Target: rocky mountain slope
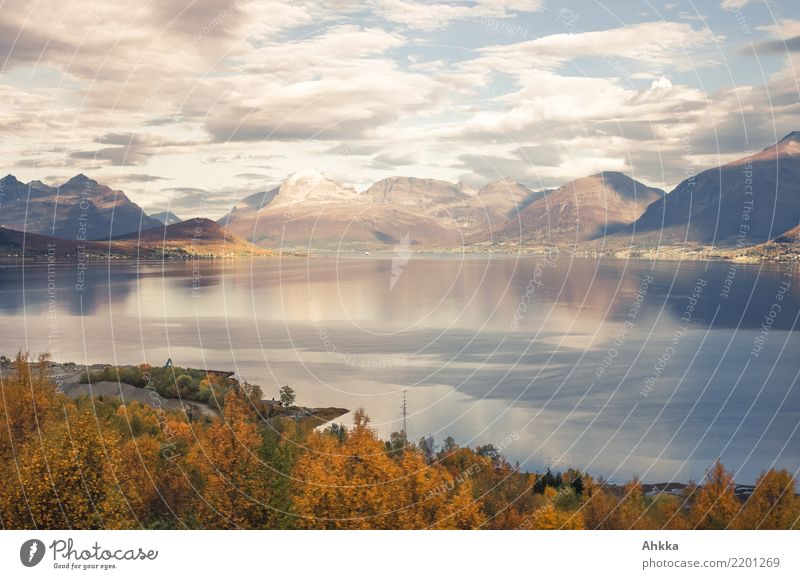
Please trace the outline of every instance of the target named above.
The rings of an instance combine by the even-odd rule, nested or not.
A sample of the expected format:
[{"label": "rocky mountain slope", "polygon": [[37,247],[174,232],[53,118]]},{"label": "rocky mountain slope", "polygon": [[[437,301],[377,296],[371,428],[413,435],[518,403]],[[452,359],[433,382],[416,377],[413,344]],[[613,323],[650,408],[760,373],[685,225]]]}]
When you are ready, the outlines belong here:
[{"label": "rocky mountain slope", "polygon": [[476,191],[465,184],[400,176],[382,179],[361,193],[344,186],[319,173],[293,174],[278,187],[248,196],[234,206],[230,213],[218,221],[241,236],[261,245],[272,247],[345,249],[364,248],[386,248],[405,243],[422,247],[458,247],[477,232],[495,227],[506,221],[518,206],[537,196],[525,187],[510,180],[505,180]]},{"label": "rocky mountain slope", "polygon": [[270,251],[259,248],[230,232],[215,222],[204,218],[197,218],[175,224],[119,236],[107,241],[79,241],[21,232],[0,227],[0,259],[42,259],[51,257],[58,260],[125,258],[156,259],[165,258],[255,256],[270,255]]},{"label": "rocky mountain slope", "polygon": [[768,241],[800,223],[800,132],[792,132],[774,145],[755,154],[703,172],[682,182],[671,192],[652,206],[623,233],[629,235],[635,232],[635,244],[662,244],[694,242],[717,246],[754,245]]},{"label": "rocky mountain slope", "polygon": [[799,225],[781,234],[771,241],[753,246],[729,250],[726,257],[738,260],[753,261],[759,261],[764,259],[772,261],[800,261],[800,225]]},{"label": "rocky mountain slope", "polygon": [[148,216],[121,191],[116,191],[81,174],[60,185],[52,188],[38,180],[23,184],[11,174],[0,180],[0,190],[3,194],[0,210],[0,226],[19,231],[67,239],[102,240],[113,236],[155,227],[162,227],[161,222]]},{"label": "rocky mountain slope", "polygon": [[[696,255],[733,251],[738,248],[768,245],[768,252],[796,252],[791,230],[800,222],[800,132],[792,132],[772,146],[750,156],[710,169],[682,182],[669,195],[618,172],[605,172],[568,182],[555,190],[536,192],[508,178],[488,184],[478,190],[459,182],[400,176],[382,179],[362,192],[342,184],[318,171],[304,171],[292,174],[278,186],[243,198],[218,223],[224,227],[206,242],[219,250],[221,237],[228,236],[237,247],[250,242],[273,249],[392,249],[399,245],[426,248],[562,245],[585,251],[635,255],[666,251],[682,251],[689,246]],[[149,217],[124,195],[80,174],[57,188],[35,181],[23,184],[10,175],[0,181],[0,227],[67,239],[130,241],[127,234],[151,242],[164,241],[164,222],[177,226],[177,216],[167,213]],[[188,230],[167,241],[177,249]],[[155,230],[140,237],[139,231]]]},{"label": "rocky mountain slope", "polygon": [[532,202],[510,219],[486,242],[524,244],[574,244],[602,238],[625,227],[638,218],[652,202],[662,198],[664,192],[659,189],[649,187],[619,172],[605,172],[574,180]]}]

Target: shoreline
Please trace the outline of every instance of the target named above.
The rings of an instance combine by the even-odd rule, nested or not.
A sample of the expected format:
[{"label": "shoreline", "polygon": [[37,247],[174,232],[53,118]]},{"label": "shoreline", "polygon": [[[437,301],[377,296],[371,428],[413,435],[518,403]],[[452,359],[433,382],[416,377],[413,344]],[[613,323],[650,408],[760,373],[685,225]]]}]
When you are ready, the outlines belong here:
[{"label": "shoreline", "polygon": [[[222,418],[219,410],[206,403],[199,402],[195,400],[159,396],[153,399],[148,388],[139,387],[123,382],[100,381],[89,384],[80,381],[80,376],[85,372],[98,371],[109,368],[115,368],[121,371],[135,366],[105,364],[101,363],[84,365],[68,362],[63,363],[48,361],[47,365],[57,391],[72,399],[91,398],[101,404],[106,397],[115,398],[124,404],[138,402],[163,411],[188,413],[190,421],[206,419],[212,420]],[[283,420],[292,420],[300,426],[312,429],[331,422],[351,411],[349,409],[330,407],[316,407],[290,406],[285,413],[263,417],[265,424],[274,419]],[[654,482],[641,481],[643,493],[647,496],[656,497],[662,494],[680,496],[691,485],[691,481],[671,481]],[[737,497],[743,500],[749,497],[755,488],[755,484],[746,484],[736,482],[734,492]],[[625,483],[607,481],[604,486],[610,491],[621,495],[625,493]],[[15,370],[13,363],[0,368],[0,378],[4,380],[10,377]],[[229,372],[217,370],[202,370],[208,374],[233,375]],[[534,470],[524,470],[529,474],[542,474]],[[179,370],[197,371],[189,368],[182,369],[175,367]],[[262,402],[268,402],[267,398],[262,398]]]},{"label": "shoreline", "polygon": [[[744,265],[800,263],[800,253],[755,256],[744,253],[730,254],[704,254],[694,251],[682,253],[678,251],[638,252],[627,254],[619,251],[615,252],[561,251],[556,248],[523,248],[512,249],[424,249],[413,251],[411,255],[425,257],[456,257],[461,256],[474,258],[483,257],[522,258],[553,254],[554,249],[572,259],[599,259],[625,261],[676,262],[702,262]],[[141,264],[148,265],[190,263],[199,261],[208,262],[229,262],[260,259],[271,260],[286,258],[322,259],[331,257],[362,258],[393,258],[396,254],[390,249],[383,250],[374,249],[370,250],[309,250],[305,253],[298,251],[277,252],[271,255],[191,255],[141,258],[133,256],[106,256],[50,259],[45,255],[20,258],[0,257],[0,266],[52,265],[68,266],[80,263],[87,266],[121,264]],[[742,253],[747,250],[735,250]]]},{"label": "shoreline", "polygon": [[[186,397],[178,397],[165,396],[148,387],[136,386],[123,381],[100,380],[93,382],[84,382],[81,376],[111,369],[123,370],[137,368],[137,366],[100,363],[85,365],[68,362],[47,361],[46,365],[56,391],[72,399],[77,399],[85,397],[101,401],[106,397],[116,398],[124,404],[135,402],[169,412],[182,412],[192,419],[221,418],[220,410],[209,402],[204,402]],[[270,400],[265,397],[260,400],[268,410],[269,415],[263,417],[266,423],[272,419],[291,419],[298,423],[315,427],[332,421],[348,413],[349,409],[333,407],[308,407],[291,405],[285,408],[276,406],[274,399]],[[241,382],[233,377],[234,373],[229,371],[192,369],[175,367],[175,371],[200,372],[213,376],[224,376],[238,386]],[[16,370],[12,360],[10,364],[0,367],[0,379],[5,380],[11,377]]]}]

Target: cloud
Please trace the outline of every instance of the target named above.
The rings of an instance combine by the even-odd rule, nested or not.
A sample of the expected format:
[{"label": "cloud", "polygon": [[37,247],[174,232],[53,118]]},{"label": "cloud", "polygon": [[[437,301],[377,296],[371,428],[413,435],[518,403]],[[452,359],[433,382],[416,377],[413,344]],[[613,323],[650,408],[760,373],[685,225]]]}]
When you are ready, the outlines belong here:
[{"label": "cloud", "polygon": [[370,3],[375,13],[392,22],[415,30],[430,31],[446,27],[454,22],[468,20],[479,23],[494,24],[489,19],[502,19],[509,18],[520,12],[537,12],[542,10],[544,2],[539,0],[478,0],[471,5],[463,3],[422,2],[413,0],[374,0]]},{"label": "cloud", "polygon": [[557,148],[551,145],[531,145],[520,147],[517,153],[520,159],[526,161],[532,165],[538,166],[551,167],[557,166],[562,162],[562,158]]},{"label": "cloud", "polygon": [[461,174],[461,178],[477,185],[509,177],[513,179],[527,184],[533,189],[539,189],[558,186],[575,178],[597,173],[604,170],[630,171],[630,167],[627,163],[624,154],[615,147],[598,147],[598,141],[586,138],[580,141],[584,153],[579,157],[574,156],[569,150],[565,149],[558,152],[560,163],[538,163],[535,158],[524,155],[523,150],[511,150],[505,155],[485,155],[467,154],[459,156],[457,166],[466,172]]},{"label": "cloud", "polygon": [[536,176],[533,165],[528,161],[515,157],[503,157],[491,155],[483,155],[468,154],[459,156],[457,167],[479,176],[479,179],[469,179],[475,183],[496,181],[512,175],[516,180],[529,180]]},{"label": "cloud", "polygon": [[721,8],[728,10],[737,10],[743,7],[748,4],[750,0],[723,0],[721,4]]},{"label": "cloud", "polygon": [[415,154],[411,153],[402,154],[394,153],[384,153],[373,158],[371,164],[374,168],[395,170],[400,167],[405,167],[415,165],[419,162]]},{"label": "cloud", "polygon": [[[778,20],[748,4],[748,20],[774,24],[751,28],[757,52],[784,56],[764,60],[764,81],[727,87],[723,68],[706,78],[703,69],[727,60],[735,78],[741,78],[736,46],[715,34],[720,14],[681,16],[677,7],[662,21],[637,21],[628,13],[626,25],[591,21],[565,22],[538,0],[195,0],[166,0],[156,3],[39,0],[22,10],[0,10],[0,46],[7,64],[0,74],[0,151],[10,171],[41,179],[41,168],[70,175],[85,169],[122,182],[143,205],[175,201],[181,214],[191,215],[204,206],[210,215],[225,211],[233,201],[302,168],[317,167],[361,187],[391,172],[452,180],[466,174],[475,185],[507,175],[528,183],[552,185],[599,170],[625,170],[659,186],[675,185],[688,165],[704,168],[800,127],[797,81],[800,20]],[[162,178],[182,188],[163,189]],[[501,34],[518,26],[520,34]]]},{"label": "cloud", "polygon": [[627,123],[643,120],[650,122],[686,122],[687,117],[694,117],[704,105],[706,98],[701,91],[683,86],[666,87],[664,83],[657,83],[648,89],[637,90],[623,86],[618,80],[583,76],[564,76],[551,72],[534,70],[518,79],[522,86],[517,90],[498,97],[494,100],[505,106],[497,110],[481,110],[465,121],[453,124],[437,133],[440,138],[470,141],[474,143],[508,141],[525,144],[534,139],[545,142],[556,142],[560,139],[574,137],[590,130],[595,123]]},{"label": "cloud", "polygon": [[131,173],[120,176],[125,181],[135,183],[142,183],[155,182],[169,180],[169,178],[161,177],[156,175],[135,173]]},{"label": "cloud", "polygon": [[171,141],[162,136],[154,135],[123,133],[108,133],[96,139],[97,144],[112,145],[98,149],[72,152],[69,157],[76,159],[89,159],[107,162],[113,166],[122,166],[139,165],[146,161],[152,156],[162,154],[167,150],[175,147],[190,146],[195,143]]},{"label": "cloud", "polygon": [[332,147],[329,147],[323,150],[325,154],[337,156],[358,156],[356,157],[374,155],[379,149],[377,146],[365,144],[358,141],[352,142],[342,142]]},{"label": "cloud", "polygon": [[778,40],[772,40],[756,43],[744,49],[743,52],[749,52],[751,49],[761,53],[784,54],[791,52],[800,52],[800,35],[794,37]]},{"label": "cloud", "polygon": [[188,218],[192,216],[221,216],[228,212],[234,203],[254,191],[244,192],[238,189],[218,190],[212,190],[196,187],[178,187],[174,188],[166,188],[157,193],[148,195],[148,198],[140,205],[147,210],[169,206],[171,211]]},{"label": "cloud", "polygon": [[756,27],[757,30],[772,38],[781,40],[800,35],[800,20],[796,19],[784,19],[777,20],[774,24]]},{"label": "cloud", "polygon": [[242,74],[232,79],[207,81],[205,93],[217,95],[217,102],[206,121],[207,130],[217,142],[240,141],[273,141],[336,140],[363,137],[380,126],[395,121],[407,110],[428,105],[436,100],[437,92],[443,89],[436,80],[422,74],[403,71],[395,61],[385,56],[388,51],[403,46],[404,38],[379,29],[346,25],[329,28],[323,34],[290,44],[279,42],[260,47],[240,63]]},{"label": "cloud", "polygon": [[[483,58],[470,63],[470,67],[480,66],[508,73],[522,73],[533,68],[556,68],[582,57],[598,57],[623,59],[638,63],[655,64],[661,66],[673,66],[688,70],[695,69],[699,63],[688,51],[712,43],[715,37],[708,28],[696,29],[686,23],[660,21],[639,23],[619,28],[597,31],[555,34],[513,44],[488,46],[482,49]],[[609,65],[615,66],[615,61],[608,60]]]},{"label": "cloud", "polygon": [[[190,4],[173,0],[146,4],[125,0],[111,3],[89,2],[80,7],[55,0],[40,0],[25,10],[3,10],[0,19],[0,49],[7,54],[11,64],[30,63],[40,66],[45,63],[54,65],[68,75],[90,79],[126,78],[138,67],[148,66],[148,62],[140,60],[146,55],[158,59],[162,67],[170,54],[177,55],[183,47],[193,43],[193,49],[184,53],[184,58],[191,58],[192,64],[197,63],[196,57],[213,47],[223,45],[225,39],[234,37],[245,16],[235,0],[196,0]],[[46,27],[40,26],[44,21],[52,24]]]}]

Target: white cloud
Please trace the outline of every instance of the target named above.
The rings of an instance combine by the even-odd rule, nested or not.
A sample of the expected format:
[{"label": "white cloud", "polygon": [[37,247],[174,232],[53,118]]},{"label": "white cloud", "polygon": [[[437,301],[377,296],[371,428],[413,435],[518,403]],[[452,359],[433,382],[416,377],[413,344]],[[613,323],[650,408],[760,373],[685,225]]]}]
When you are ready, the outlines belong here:
[{"label": "white cloud", "polygon": [[390,21],[413,29],[427,31],[438,29],[460,20],[469,20],[489,24],[488,19],[502,19],[507,18],[519,12],[537,12],[543,8],[543,0],[480,0],[469,4],[458,2],[443,3],[439,2],[423,2],[415,0],[372,0],[371,4],[376,13]]},{"label": "white cloud", "polygon": [[[574,33],[555,34],[509,45],[488,46],[481,50],[484,57],[478,63],[506,72],[517,72],[533,68],[556,68],[577,58],[594,56],[608,58],[616,58],[663,67],[672,66],[684,69],[692,69],[703,63],[693,59],[691,50],[714,42],[714,36],[708,28],[695,29],[685,23],[661,21],[641,23],[609,30]],[[614,60],[608,60],[610,64],[615,65]]]},{"label": "white cloud", "polygon": [[800,35],[800,20],[796,19],[781,19],[771,25],[755,27],[756,29],[765,33],[769,36],[775,39],[786,39]]},{"label": "white cloud", "polygon": [[[709,55],[726,48],[708,27],[681,21],[643,22],[602,30],[534,36],[544,3],[537,0],[473,0],[469,1],[375,0],[279,0],[166,0],[158,3],[39,0],[22,10],[0,11],[0,51],[9,57],[0,77],[0,129],[5,134],[0,149],[8,169],[27,179],[43,178],[42,170],[63,175],[86,170],[150,204],[165,201],[164,184],[141,176],[154,175],[170,180],[170,185],[235,197],[311,165],[360,187],[394,172],[454,180],[465,174],[484,179],[499,171],[521,180],[551,185],[598,170],[628,170],[658,185],[674,185],[689,162],[701,167],[740,151],[743,128],[758,147],[800,125],[796,72],[800,57],[789,52],[781,70],[773,69],[763,85],[723,88],[707,94],[693,78],[696,68],[714,65]],[[527,22],[526,37],[485,33],[492,45],[441,47],[460,32]],[[755,31],[775,41],[800,35],[800,20],[785,19]],[[687,137],[693,146],[688,158],[684,147]]]},{"label": "white cloud", "polygon": [[720,6],[724,9],[730,10],[734,10],[739,9],[748,4],[750,0],[723,0]]},{"label": "white cloud", "polygon": [[436,80],[426,75],[404,71],[385,53],[404,44],[403,37],[374,28],[364,29],[349,25],[330,28],[323,34],[295,43],[275,43],[261,47],[241,60],[240,74],[230,78],[203,80],[200,95],[213,95],[214,102],[208,104],[207,127],[215,140],[277,140],[300,141],[311,139],[325,140],[360,137],[405,114],[407,110],[427,106],[435,101],[440,88]]},{"label": "white cloud", "polygon": [[662,76],[655,80],[651,84],[651,90],[660,89],[671,89],[673,86],[671,82],[668,78]]}]

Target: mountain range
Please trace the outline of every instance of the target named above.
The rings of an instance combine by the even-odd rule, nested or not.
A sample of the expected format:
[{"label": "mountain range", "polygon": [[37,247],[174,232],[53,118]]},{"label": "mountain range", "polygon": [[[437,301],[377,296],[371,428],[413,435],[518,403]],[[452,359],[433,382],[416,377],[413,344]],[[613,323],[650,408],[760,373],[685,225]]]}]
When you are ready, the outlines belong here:
[{"label": "mountain range", "polygon": [[392,177],[379,181],[361,193],[334,181],[319,172],[295,173],[276,188],[246,198],[219,222],[250,241],[265,246],[291,248],[390,248],[405,239],[420,247],[507,246],[559,245],[596,251],[626,247],[678,247],[687,243],[724,249],[764,244],[800,223],[800,132],[794,132],[760,152],[689,177],[668,193],[646,185],[620,172],[604,172],[570,181],[555,190],[535,192],[509,178],[491,183],[477,191],[461,183],[409,177]]},{"label": "mountain range", "polygon": [[200,218],[174,224],[130,233],[103,241],[86,241],[58,238],[8,229],[0,227],[0,257],[13,258],[38,258],[51,256],[60,259],[79,259],[138,258],[142,259],[183,258],[200,256],[207,257],[259,256],[272,254],[267,250],[257,247],[227,230],[212,220]]},{"label": "mountain range", "polygon": [[594,175],[574,180],[562,186],[553,192],[535,201],[520,211],[517,219],[508,220],[493,236],[493,242],[503,242],[573,245],[578,243],[606,237],[620,230],[639,218],[650,204],[665,197],[664,191],[649,187],[619,172],[604,172]]},{"label": "mountain range", "polygon": [[460,246],[484,232],[502,225],[521,208],[543,195],[509,179],[491,183],[479,190],[475,190],[464,184],[432,179],[399,176],[382,179],[361,193],[338,183],[318,171],[306,171],[292,174],[279,187],[244,198],[219,222],[233,231],[259,245],[289,248],[370,248],[391,247],[408,238],[413,245],[425,247],[445,247]]},{"label": "mountain range", "polygon": [[[294,173],[277,186],[242,198],[220,221],[218,235],[239,245],[252,243],[270,249],[392,249],[400,244],[423,248],[503,247],[556,245],[595,251],[634,248],[682,247],[686,243],[726,250],[760,245],[783,238],[781,248],[793,250],[797,243],[787,243],[800,222],[800,132],[792,132],[772,146],[738,160],[692,175],[667,194],[619,172],[604,172],[570,181],[555,190],[534,191],[508,177],[475,189],[466,184],[404,176],[387,177],[360,192],[315,170]],[[173,248],[189,243],[193,230],[171,212],[148,216],[121,191],[115,191],[81,174],[54,188],[35,180],[25,185],[10,175],[0,180],[0,227],[66,239],[106,240],[124,241],[126,234],[148,243],[169,241]]]},{"label": "mountain range", "polygon": [[53,187],[46,185],[40,181],[32,181],[26,184],[18,181],[12,174],[0,179],[0,190],[3,194],[0,209],[0,226],[10,229],[65,239],[106,240],[113,236],[155,227],[163,226],[161,222],[148,216],[121,191],[111,189],[80,173],[63,184]]}]

